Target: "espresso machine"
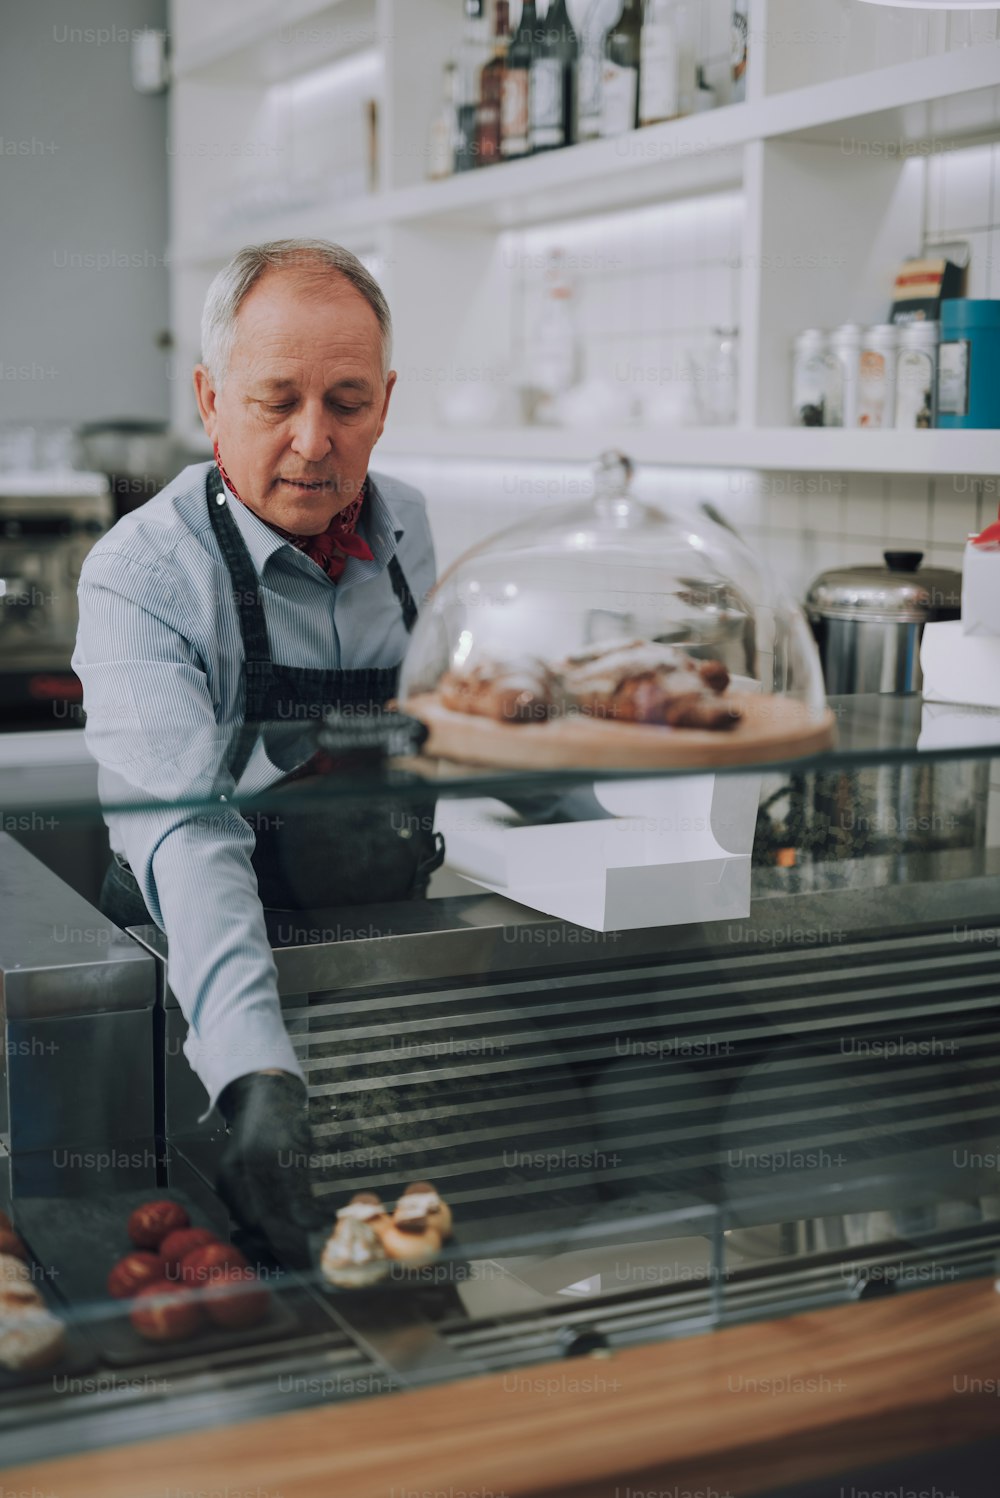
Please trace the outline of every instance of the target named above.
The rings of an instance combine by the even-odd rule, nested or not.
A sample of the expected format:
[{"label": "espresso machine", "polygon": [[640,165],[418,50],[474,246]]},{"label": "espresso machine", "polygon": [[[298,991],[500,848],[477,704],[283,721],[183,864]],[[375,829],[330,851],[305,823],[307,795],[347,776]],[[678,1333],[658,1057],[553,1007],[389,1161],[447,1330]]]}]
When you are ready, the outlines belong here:
[{"label": "espresso machine", "polygon": [[23,728],[80,727],[81,685],[69,667],[77,629],[77,588],[83,561],[93,544],[114,522],[111,492],[105,475],[63,470],[0,473],[0,719],[7,731]]}]

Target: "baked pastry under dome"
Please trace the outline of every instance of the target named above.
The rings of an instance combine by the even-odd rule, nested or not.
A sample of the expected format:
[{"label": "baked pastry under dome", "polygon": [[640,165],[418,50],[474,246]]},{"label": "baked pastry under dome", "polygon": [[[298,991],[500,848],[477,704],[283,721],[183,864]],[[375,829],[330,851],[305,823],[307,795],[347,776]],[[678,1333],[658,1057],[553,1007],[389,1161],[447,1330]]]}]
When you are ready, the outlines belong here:
[{"label": "baked pastry under dome", "polygon": [[593,498],[570,508],[546,509],[467,552],[444,574],[419,617],[402,671],[401,704],[431,728],[425,752],[478,762],[523,766],[738,763],[809,753],[829,746],[833,720],[826,707],[820,662],[806,617],[737,536],[692,503],[691,514],[672,516],[639,501],[630,493],[631,463],[619,453],[607,453],[596,466]]}]

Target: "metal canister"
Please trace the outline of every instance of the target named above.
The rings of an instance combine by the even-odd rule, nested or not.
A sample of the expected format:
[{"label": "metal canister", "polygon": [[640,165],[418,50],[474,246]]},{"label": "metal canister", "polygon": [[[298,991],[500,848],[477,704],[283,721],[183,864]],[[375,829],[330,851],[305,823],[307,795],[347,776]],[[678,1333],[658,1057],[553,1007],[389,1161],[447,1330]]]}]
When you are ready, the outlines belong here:
[{"label": "metal canister", "polygon": [[[907,762],[797,777],[772,791],[763,801],[755,860],[773,863],[778,851],[794,849],[796,860],[839,859],[983,846],[989,785],[989,762],[972,760],[920,760],[915,756]],[[915,694],[921,689],[920,642],[925,623],[960,617],[961,573],[948,569],[920,567],[922,552],[885,552],[885,567],[863,566],[835,569],[821,574],[811,586],[805,603],[818,644],[828,695],[886,694],[886,706],[893,717],[888,695]]]},{"label": "metal canister", "polygon": [[812,584],[805,603],[819,647],[828,695],[850,693],[918,692],[921,686],[920,639],[926,622],[957,619],[961,611],[961,573],[947,568],[921,568],[922,552],[886,551],[884,567],[868,566],[850,567],[823,572]]}]

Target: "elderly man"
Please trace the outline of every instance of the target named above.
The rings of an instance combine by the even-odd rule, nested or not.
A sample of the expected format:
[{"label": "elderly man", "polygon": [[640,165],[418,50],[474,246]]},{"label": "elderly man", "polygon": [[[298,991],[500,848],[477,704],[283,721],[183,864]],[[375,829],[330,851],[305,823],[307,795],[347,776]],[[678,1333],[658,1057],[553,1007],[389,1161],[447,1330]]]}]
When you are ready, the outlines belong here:
[{"label": "elderly man", "polygon": [[[383,430],[393,388],[390,311],[380,288],[356,256],[322,240],[287,240],[244,249],[215,277],[206,300],[194,390],[215,461],[188,467],[154,499],[120,521],[86,558],[79,591],[80,623],[73,665],[84,685],[88,740],[98,761],[113,856],[102,894],[102,909],[121,926],[154,921],[169,937],[169,980],[189,1024],[185,1054],[229,1126],[219,1188],[238,1220],[261,1231],[287,1262],[301,1262],[311,1206],[305,1163],[309,1141],[303,1073],[282,1020],[263,907],[329,906],[347,898],[356,850],[345,846],[334,814],[292,818],[289,838],[307,833],[314,868],[318,849],[332,876],[322,889],[291,888],[285,874],[303,863],[279,832],[261,840],[233,802],[282,778],[261,725],[322,715],[329,708],[375,712],[392,696],[417,604],[434,582],[434,556],[422,496],[408,485],[369,473],[370,455]],[[396,836],[383,826],[378,842],[387,899],[421,894],[441,854],[431,834]]]}]

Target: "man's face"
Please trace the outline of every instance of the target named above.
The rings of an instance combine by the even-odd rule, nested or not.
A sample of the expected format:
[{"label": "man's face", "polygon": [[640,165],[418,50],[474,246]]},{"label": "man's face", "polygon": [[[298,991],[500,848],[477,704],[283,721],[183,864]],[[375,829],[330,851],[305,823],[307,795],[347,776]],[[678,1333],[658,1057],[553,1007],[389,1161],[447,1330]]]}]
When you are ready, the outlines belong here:
[{"label": "man's face", "polygon": [[316,535],[358,495],[367,473],[372,448],[382,432],[396,375],[383,376],[381,335],[373,309],[351,283],[331,272],[299,268],[265,271],[240,307],[230,362],[220,390],[203,364],[195,370],[195,387],[203,424],[242,500],[263,519],[297,535]]}]

